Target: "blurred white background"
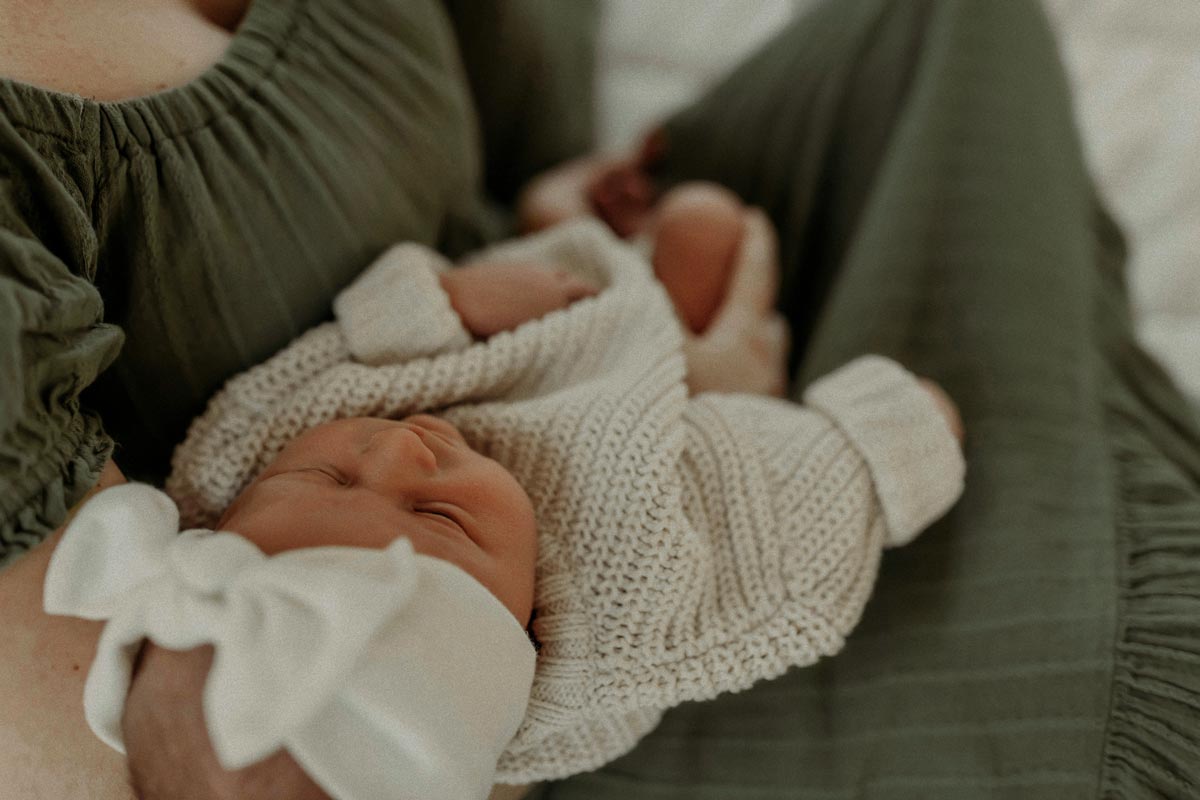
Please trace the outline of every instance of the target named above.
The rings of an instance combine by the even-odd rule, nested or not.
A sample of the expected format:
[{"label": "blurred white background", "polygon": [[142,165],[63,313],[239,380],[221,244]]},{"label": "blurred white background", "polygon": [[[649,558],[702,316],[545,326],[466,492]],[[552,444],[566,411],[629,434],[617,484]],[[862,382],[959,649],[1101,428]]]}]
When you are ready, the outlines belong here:
[{"label": "blurred white background", "polygon": [[[1200,403],[1200,0],[1043,0],[1062,45],[1062,53],[1075,93],[1075,108],[1091,168],[1131,243],[1130,284],[1140,337],[1196,403]],[[723,75],[744,54],[816,0],[605,0],[600,39],[598,90],[600,145],[613,150],[632,143],[639,133]]]}]

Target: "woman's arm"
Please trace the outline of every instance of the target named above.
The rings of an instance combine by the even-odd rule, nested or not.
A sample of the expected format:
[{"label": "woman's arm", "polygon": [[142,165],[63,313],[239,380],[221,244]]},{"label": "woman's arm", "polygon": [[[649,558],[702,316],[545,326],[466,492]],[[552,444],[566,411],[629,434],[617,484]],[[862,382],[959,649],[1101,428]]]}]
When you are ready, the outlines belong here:
[{"label": "woman's arm", "polygon": [[[125,778],[124,759],[97,739],[84,721],[82,697],[84,682],[103,623],[45,614],[42,609],[42,585],[48,562],[67,522],[48,539],[0,575],[0,609],[4,609],[0,637],[0,709],[0,784],[10,800],[32,800],[36,798],[87,798],[91,800],[130,800],[132,795]],[[126,481],[114,462],[108,461],[98,483],[72,511],[76,510],[95,492]]]},{"label": "woman's arm", "polygon": [[120,757],[96,740],[83,720],[81,692],[99,630],[93,623],[46,616],[42,611],[42,578],[65,518],[90,489],[123,480],[108,456],[112,447],[97,416],[81,406],[80,395],[114,360],[124,339],[121,330],[104,322],[104,300],[94,284],[97,260],[91,214],[64,182],[63,173],[31,147],[22,132],[0,111],[0,560],[9,565],[0,571],[0,790],[5,800],[71,797],[127,800]]}]

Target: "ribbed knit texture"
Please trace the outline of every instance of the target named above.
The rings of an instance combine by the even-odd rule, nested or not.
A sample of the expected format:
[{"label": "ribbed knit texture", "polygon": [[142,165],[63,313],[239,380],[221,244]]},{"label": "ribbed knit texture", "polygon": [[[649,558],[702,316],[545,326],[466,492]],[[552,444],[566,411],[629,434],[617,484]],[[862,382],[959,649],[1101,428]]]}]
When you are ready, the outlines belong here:
[{"label": "ribbed knit texture", "polygon": [[[310,426],[338,417],[436,410],[458,426],[472,447],[505,465],[528,491],[538,516],[539,550],[533,632],[541,647],[527,718],[499,764],[498,780],[513,783],[568,775],[601,765],[631,748],[671,706],[736,690],[839,651],[870,595],[882,546],[910,538],[954,502],[962,486],[962,455],[934,403],[907,373],[885,358],[862,359],[812,387],[824,412],[776,399],[741,395],[686,395],[680,325],[646,261],[595,222],[582,222],[492,250],[493,255],[565,265],[607,287],[600,295],[467,348],[378,368],[350,362],[340,326],[323,326],[224,389],[178,450],[168,488],[184,508],[184,525],[210,524],[241,488],[291,439]],[[392,336],[408,337],[396,324],[428,322],[403,312],[408,306],[435,306],[412,293],[413,273],[430,270],[428,256],[410,248],[407,264],[385,257],[361,278],[366,294],[353,287],[338,299],[339,314],[362,323],[357,310],[379,307],[382,286],[407,287],[393,298],[398,319],[354,329],[372,357]],[[890,487],[883,505],[876,486]]]}]

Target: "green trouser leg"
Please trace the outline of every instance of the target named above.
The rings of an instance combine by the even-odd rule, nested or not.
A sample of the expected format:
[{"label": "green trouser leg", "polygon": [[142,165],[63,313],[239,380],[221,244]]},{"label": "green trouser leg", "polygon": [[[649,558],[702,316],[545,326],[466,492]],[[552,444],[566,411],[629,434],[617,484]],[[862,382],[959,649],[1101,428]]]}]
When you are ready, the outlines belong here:
[{"label": "green trouser leg", "polygon": [[769,212],[780,231],[783,274],[780,305],[795,329],[797,387],[866,351],[886,354],[941,382],[961,406],[967,429],[968,489],[956,509],[909,547],[886,554],[877,590],[849,644],[840,655],[743,693],[675,709],[632,753],[604,768],[542,789],[542,798],[687,798],[691,800],[814,798],[1053,798],[1200,797],[1200,439],[1175,389],[1133,343],[1120,277],[1124,248],[1086,173],[1053,38],[1034,0],[864,0],[824,5],[790,26],[729,78],[669,123],[664,181],[703,178],[720,181]]}]

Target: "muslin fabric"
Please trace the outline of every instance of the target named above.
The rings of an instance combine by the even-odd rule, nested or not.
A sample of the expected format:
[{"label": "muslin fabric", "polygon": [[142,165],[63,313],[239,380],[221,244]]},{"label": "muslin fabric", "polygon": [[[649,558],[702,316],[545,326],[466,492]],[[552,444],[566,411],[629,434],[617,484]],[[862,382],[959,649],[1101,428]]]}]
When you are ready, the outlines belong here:
[{"label": "muslin fabric", "polygon": [[[394,297],[396,313],[373,346],[352,353],[337,322],[311,331],[273,359],[230,382],[177,450],[168,489],[180,501],[187,525],[210,522],[278,451],[301,431],[334,418],[436,411],[458,426],[472,447],[507,467],[529,493],[536,511],[540,537],[533,632],[540,645],[537,670],[524,722],[498,763],[497,781],[515,783],[568,775],[598,766],[629,750],[671,706],[736,690],[838,651],[870,595],[882,546],[903,543],[948,508],[961,491],[964,465],[957,443],[936,407],[912,376],[885,358],[864,357],[812,387],[813,408],[770,397],[686,393],[681,327],[646,261],[595,222],[579,222],[491,249],[484,255],[565,266],[605,287],[600,294],[472,345],[382,367],[356,363],[390,347],[412,305],[438,305],[409,291]],[[404,286],[403,271],[431,269],[429,253],[406,263],[389,258],[375,265]],[[347,325],[363,323],[343,301],[338,310]],[[375,286],[388,284],[373,267],[362,278]],[[356,326],[355,342],[373,340]]]}]

